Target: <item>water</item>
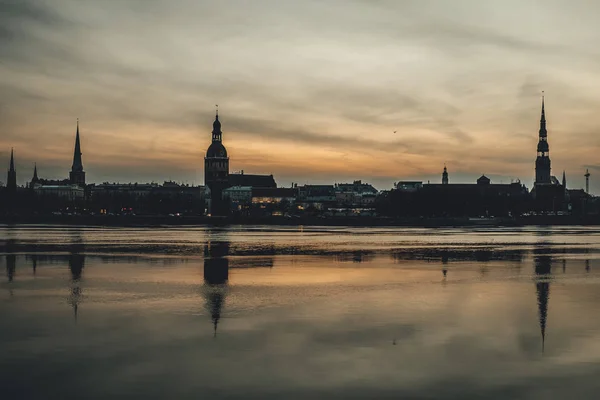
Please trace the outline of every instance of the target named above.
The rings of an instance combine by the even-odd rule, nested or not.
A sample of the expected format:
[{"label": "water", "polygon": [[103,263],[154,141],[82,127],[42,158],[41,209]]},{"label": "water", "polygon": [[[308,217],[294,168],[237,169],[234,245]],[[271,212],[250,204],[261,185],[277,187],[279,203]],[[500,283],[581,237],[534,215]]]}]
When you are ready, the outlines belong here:
[{"label": "water", "polygon": [[6,274],[0,285],[0,381],[4,398],[157,398],[332,398],[531,399],[598,398],[600,366],[600,229],[575,227],[507,229],[279,228],[270,227],[213,229],[203,227],[152,229],[0,226],[0,251]]}]

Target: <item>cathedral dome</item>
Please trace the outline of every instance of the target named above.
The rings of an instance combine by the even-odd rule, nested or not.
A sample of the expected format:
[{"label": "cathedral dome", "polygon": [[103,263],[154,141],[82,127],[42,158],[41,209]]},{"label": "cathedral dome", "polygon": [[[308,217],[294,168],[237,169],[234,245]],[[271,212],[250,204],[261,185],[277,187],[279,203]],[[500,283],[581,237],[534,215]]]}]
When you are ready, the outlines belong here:
[{"label": "cathedral dome", "polygon": [[[206,158],[226,158],[227,156],[227,152],[225,146],[220,142],[212,142],[208,149],[206,154]],[[218,121],[214,122],[217,123]]]}]

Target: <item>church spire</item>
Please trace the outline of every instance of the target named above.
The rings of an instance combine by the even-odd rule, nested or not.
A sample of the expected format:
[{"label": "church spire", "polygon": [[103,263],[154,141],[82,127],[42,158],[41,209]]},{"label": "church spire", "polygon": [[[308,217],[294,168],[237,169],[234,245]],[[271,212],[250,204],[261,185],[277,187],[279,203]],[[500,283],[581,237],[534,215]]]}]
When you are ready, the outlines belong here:
[{"label": "church spire", "polygon": [[543,137],[547,137],[546,122],[545,109],[545,105],[544,92],[542,92],[542,107],[541,111],[540,128],[539,133],[540,139]]},{"label": "church spire", "polygon": [[79,119],[77,119],[77,123],[76,136],[74,152],[72,168],[73,173],[74,172],[81,172],[83,171],[81,147],[80,144],[79,123]]},{"label": "church spire", "polygon": [[31,183],[33,184],[38,182],[39,181],[37,169],[37,163],[34,163],[34,168],[33,177]]},{"label": "church spire", "polygon": [[70,180],[72,184],[76,184],[81,186],[85,186],[85,173],[83,169],[82,160],[82,155],[81,150],[79,128],[79,119],[77,119],[77,125],[74,152],[72,168],[70,172]]},{"label": "church spire", "polygon": [[15,171],[14,162],[14,148],[11,148],[11,153],[9,169],[10,172],[14,172]]},{"label": "church spire", "polygon": [[565,170],[563,170],[562,183],[564,189],[566,190],[566,174]]},{"label": "church spire", "polygon": [[11,154],[8,173],[7,176],[7,188],[12,192],[16,191],[17,185],[16,173],[14,159],[14,149],[11,149]]},{"label": "church spire", "polygon": [[539,139],[537,147],[536,170],[536,174],[535,185],[545,185],[551,183],[551,164],[549,154],[549,146],[547,138],[546,120],[545,111],[545,101],[543,91],[542,93],[542,105],[540,122]]},{"label": "church spire", "polygon": [[442,177],[442,184],[448,184],[449,179],[448,178],[448,174],[446,165],[444,163],[444,167]]}]

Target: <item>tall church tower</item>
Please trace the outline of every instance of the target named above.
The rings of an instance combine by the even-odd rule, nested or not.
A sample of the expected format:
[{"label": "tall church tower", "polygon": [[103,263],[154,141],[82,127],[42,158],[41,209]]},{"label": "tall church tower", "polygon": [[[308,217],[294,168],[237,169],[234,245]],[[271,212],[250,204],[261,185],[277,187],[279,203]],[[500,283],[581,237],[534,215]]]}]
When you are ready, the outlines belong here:
[{"label": "tall church tower", "polygon": [[551,184],[551,162],[549,156],[549,147],[547,139],[546,121],[545,117],[544,98],[542,95],[542,105],[539,135],[539,141],[537,147],[537,154],[535,172],[536,172],[535,185]]},{"label": "tall church tower", "polygon": [[448,174],[447,169],[445,164],[442,176],[442,184],[447,185],[449,181],[448,178]]},{"label": "tall church tower", "polygon": [[77,120],[77,125],[75,145],[74,152],[72,168],[69,175],[69,179],[72,184],[76,184],[81,186],[85,186],[85,173],[83,169],[82,160],[82,156],[80,144],[79,125],[79,120]]},{"label": "tall church tower", "polygon": [[16,176],[16,172],[14,162],[14,151],[15,150],[11,149],[11,155],[8,173],[7,176],[7,189],[12,192],[16,192],[17,184]]},{"label": "tall church tower", "polygon": [[205,184],[210,190],[209,213],[214,216],[223,216],[228,214],[227,205],[223,200],[222,195],[223,190],[229,186],[229,160],[226,149],[222,143],[222,136],[221,125],[217,111],[212,132],[212,142],[207,151],[205,158]]}]

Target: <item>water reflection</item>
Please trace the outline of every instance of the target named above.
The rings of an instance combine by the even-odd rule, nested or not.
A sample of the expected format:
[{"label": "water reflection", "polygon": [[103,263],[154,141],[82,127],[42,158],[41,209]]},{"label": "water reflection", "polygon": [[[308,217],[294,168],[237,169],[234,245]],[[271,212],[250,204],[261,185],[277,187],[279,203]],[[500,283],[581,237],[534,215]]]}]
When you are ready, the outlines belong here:
[{"label": "water reflection", "polygon": [[214,337],[216,337],[218,324],[220,320],[222,311],[227,293],[227,284],[229,277],[229,260],[227,257],[229,253],[230,243],[224,240],[218,241],[211,241],[210,238],[204,248],[204,286],[203,294],[205,298],[205,306],[210,315],[213,323]]},{"label": "water reflection", "polygon": [[85,255],[84,253],[85,249],[83,239],[81,235],[81,231],[77,230],[73,237],[70,247],[70,252],[68,261],[69,269],[71,274],[70,285],[70,294],[68,298],[68,302],[72,306],[75,320],[77,320],[79,306],[82,300],[83,294],[81,286],[82,274],[85,262]]},{"label": "water reflection", "polygon": [[14,278],[15,274],[16,266],[16,255],[14,254],[8,254],[4,257],[6,258],[6,263],[7,277],[9,282],[12,282]]},{"label": "water reflection", "polygon": [[355,250],[350,252],[337,254],[335,257],[336,261],[341,262],[351,262],[358,263],[369,262],[373,260],[375,256],[374,251],[359,250]]},{"label": "water reflection", "polygon": [[542,353],[545,348],[546,329],[550,287],[552,259],[550,255],[539,255],[534,258],[536,279],[535,280],[539,320],[542,342]]},{"label": "water reflection", "polygon": [[527,252],[526,250],[520,249],[489,249],[481,248],[477,249],[467,248],[414,248],[410,249],[396,249],[392,251],[392,258],[397,261],[412,260],[420,260],[437,261],[441,260],[442,263],[471,261],[487,263],[493,261],[505,261],[522,262]]},{"label": "water reflection", "polygon": [[590,261],[591,260],[587,259],[585,261],[585,268],[586,272],[590,273]]}]

